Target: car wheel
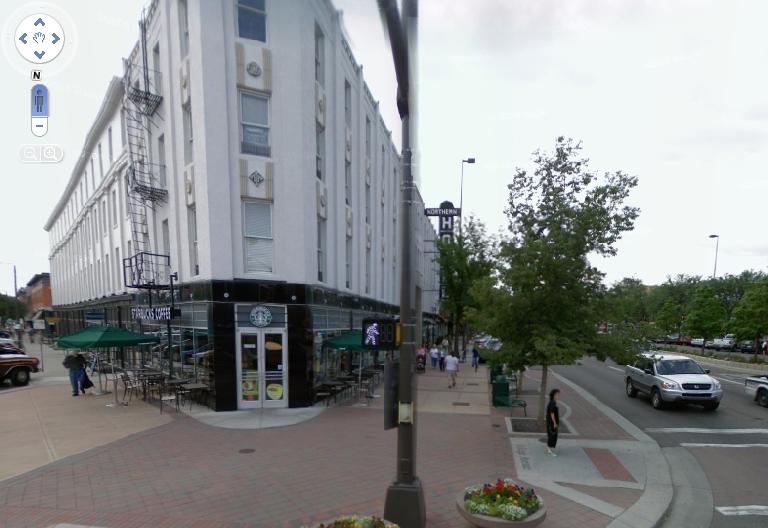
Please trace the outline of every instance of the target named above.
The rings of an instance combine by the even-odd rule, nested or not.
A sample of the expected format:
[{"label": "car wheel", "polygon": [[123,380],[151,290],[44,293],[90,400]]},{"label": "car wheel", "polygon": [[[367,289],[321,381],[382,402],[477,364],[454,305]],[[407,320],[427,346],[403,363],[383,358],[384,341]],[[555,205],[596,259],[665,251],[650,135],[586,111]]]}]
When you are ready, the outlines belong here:
[{"label": "car wheel", "polygon": [[712,411],[716,410],[719,406],[719,402],[713,402],[704,405],[704,409],[707,411]]},{"label": "car wheel", "polygon": [[30,375],[29,370],[25,368],[14,369],[11,379],[14,386],[23,386],[29,384]]},{"label": "car wheel", "polygon": [[631,398],[635,398],[637,395],[637,390],[633,385],[631,379],[628,378],[626,381],[626,392],[627,396]]},{"label": "car wheel", "polygon": [[654,387],[651,394],[651,403],[654,409],[660,410],[664,408],[664,402],[662,398],[658,389]]},{"label": "car wheel", "polygon": [[762,389],[758,392],[757,396],[757,400],[760,405],[766,407],[768,407],[768,390],[764,389]]}]

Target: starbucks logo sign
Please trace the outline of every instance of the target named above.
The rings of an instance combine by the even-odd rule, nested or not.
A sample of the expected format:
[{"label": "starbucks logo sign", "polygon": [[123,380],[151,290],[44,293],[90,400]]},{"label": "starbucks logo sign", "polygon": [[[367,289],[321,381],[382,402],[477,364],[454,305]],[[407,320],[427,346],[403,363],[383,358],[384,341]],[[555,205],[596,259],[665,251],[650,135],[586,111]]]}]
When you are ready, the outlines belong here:
[{"label": "starbucks logo sign", "polygon": [[257,306],[250,310],[249,319],[251,324],[257,327],[265,327],[271,324],[272,320],[272,314],[270,310],[266,306],[261,305]]}]

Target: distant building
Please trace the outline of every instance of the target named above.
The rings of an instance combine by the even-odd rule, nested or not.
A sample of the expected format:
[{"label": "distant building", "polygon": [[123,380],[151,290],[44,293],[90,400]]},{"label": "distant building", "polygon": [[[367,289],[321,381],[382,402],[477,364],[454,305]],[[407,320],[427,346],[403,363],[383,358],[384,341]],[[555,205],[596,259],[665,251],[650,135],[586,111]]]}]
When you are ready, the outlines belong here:
[{"label": "distant building", "polygon": [[50,274],[46,272],[34,275],[32,279],[28,282],[24,291],[24,295],[22,299],[27,308],[28,319],[32,319],[45,309],[50,309],[52,305],[52,301],[50,281]]},{"label": "distant building", "polygon": [[[341,15],[329,1],[232,0],[228,1],[154,0],[145,12],[140,39],[126,61],[124,78],[113,78],[64,193],[44,227],[49,232],[53,297],[60,333],[77,330],[82,324],[108,322],[158,334],[166,344],[170,336],[163,310],[169,303],[168,283],[175,272],[175,300],[182,313],[170,325],[171,350],[164,344],[151,351],[151,360],[165,369],[182,370],[207,384],[215,410],[313,405],[317,383],[340,370],[340,356],[321,346],[326,338],[360,326],[364,317],[399,313],[400,158],[342,30]],[[431,250],[436,235],[420,200],[414,206],[418,291],[416,305],[427,323],[437,321],[439,278]]]}]

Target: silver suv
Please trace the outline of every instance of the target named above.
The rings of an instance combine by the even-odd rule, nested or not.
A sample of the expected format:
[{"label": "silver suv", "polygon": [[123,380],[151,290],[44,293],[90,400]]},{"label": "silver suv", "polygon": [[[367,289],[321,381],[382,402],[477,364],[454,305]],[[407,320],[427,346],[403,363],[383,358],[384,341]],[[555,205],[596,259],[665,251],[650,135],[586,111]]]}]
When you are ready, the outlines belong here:
[{"label": "silver suv", "polygon": [[625,366],[626,395],[633,398],[640,392],[648,394],[655,409],[662,409],[666,403],[679,402],[700,404],[707,410],[714,410],[718,408],[723,392],[720,382],[709,375],[709,370],[704,369],[692,359],[680,355],[645,352],[639,355],[634,364]]}]

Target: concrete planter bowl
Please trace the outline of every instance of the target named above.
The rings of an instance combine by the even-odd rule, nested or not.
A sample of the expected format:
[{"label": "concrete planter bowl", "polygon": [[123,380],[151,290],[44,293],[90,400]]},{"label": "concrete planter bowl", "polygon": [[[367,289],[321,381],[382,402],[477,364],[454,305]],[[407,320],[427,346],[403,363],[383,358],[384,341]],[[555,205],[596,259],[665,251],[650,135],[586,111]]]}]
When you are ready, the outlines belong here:
[{"label": "concrete planter bowl", "polygon": [[400,528],[397,524],[391,522],[375,516],[367,516],[345,515],[323,523],[314,526],[313,528],[333,528],[337,526],[348,528],[346,527],[371,526],[378,528]]},{"label": "concrete planter bowl", "polygon": [[539,497],[541,505],[538,510],[524,519],[514,521],[486,515],[471,513],[465,509],[465,491],[457,495],[456,502],[456,508],[459,514],[469,523],[479,528],[531,528],[537,526],[545,520],[547,512],[543,499]]}]

